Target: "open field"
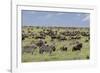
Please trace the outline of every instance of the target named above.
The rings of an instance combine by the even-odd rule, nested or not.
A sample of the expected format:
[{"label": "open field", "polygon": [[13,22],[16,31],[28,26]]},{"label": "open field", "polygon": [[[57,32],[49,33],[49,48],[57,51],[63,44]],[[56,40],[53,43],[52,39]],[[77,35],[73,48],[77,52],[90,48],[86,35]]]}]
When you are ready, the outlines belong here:
[{"label": "open field", "polygon": [[87,28],[83,27],[84,28],[78,27],[45,27],[29,26],[22,26],[22,62],[32,62],[49,61],[53,61],[70,60],[88,60],[90,57],[90,30],[87,26]]}]

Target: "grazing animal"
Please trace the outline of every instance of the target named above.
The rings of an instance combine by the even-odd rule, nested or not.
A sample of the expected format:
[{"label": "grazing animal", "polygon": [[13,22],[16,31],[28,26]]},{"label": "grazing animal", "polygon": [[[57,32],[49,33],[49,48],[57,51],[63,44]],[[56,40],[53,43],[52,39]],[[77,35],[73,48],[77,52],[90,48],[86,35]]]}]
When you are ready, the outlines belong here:
[{"label": "grazing animal", "polygon": [[37,39],[45,39],[45,37],[41,35],[38,35],[34,38]]},{"label": "grazing animal", "polygon": [[59,41],[63,41],[68,39],[64,36],[62,35],[61,35],[59,36],[58,37]]},{"label": "grazing animal", "polygon": [[86,37],[90,36],[90,33],[88,32],[81,32],[82,37],[83,36],[87,36]]},{"label": "grazing animal", "polygon": [[77,50],[81,51],[82,45],[82,43],[81,43],[77,44],[77,45],[73,47],[72,51],[77,51]]},{"label": "grazing animal", "polygon": [[36,45],[32,44],[34,45],[28,46],[24,46],[22,50],[22,53],[26,52],[27,53],[31,53],[33,55],[34,50],[37,48]]},{"label": "grazing animal", "polygon": [[52,42],[54,39],[57,39],[57,36],[56,35],[52,35],[51,38]]},{"label": "grazing animal", "polygon": [[45,52],[47,52],[51,54],[52,50],[50,49],[49,45],[42,45],[39,50],[39,53],[42,54]]},{"label": "grazing animal", "polygon": [[36,44],[39,48],[40,47],[45,44],[44,40],[40,39]]},{"label": "grazing animal", "polygon": [[50,54],[54,51],[56,50],[55,46],[46,44],[44,44],[40,47],[39,52],[41,54],[43,54],[45,52]]},{"label": "grazing animal", "polygon": [[53,50],[51,51],[56,51],[56,49],[55,45],[50,45],[50,48]]},{"label": "grazing animal", "polygon": [[88,38],[87,40],[86,38],[85,42],[89,42]]},{"label": "grazing animal", "polygon": [[90,57],[88,56],[86,56],[86,59],[90,59]]},{"label": "grazing animal", "polygon": [[33,32],[31,34],[32,38],[34,38],[36,34]]},{"label": "grazing animal", "polygon": [[24,33],[22,33],[22,40],[25,40],[25,38],[28,38],[28,34]]},{"label": "grazing animal", "polygon": [[81,39],[81,37],[79,36],[75,36],[73,37],[74,36],[70,37],[70,40],[74,40]]}]

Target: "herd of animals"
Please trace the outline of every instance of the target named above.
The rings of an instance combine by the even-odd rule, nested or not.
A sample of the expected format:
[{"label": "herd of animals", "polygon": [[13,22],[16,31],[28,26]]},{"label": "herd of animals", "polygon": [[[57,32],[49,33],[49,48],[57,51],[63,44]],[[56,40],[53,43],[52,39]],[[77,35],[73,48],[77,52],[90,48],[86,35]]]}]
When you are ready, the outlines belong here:
[{"label": "herd of animals", "polygon": [[[62,52],[63,55],[63,52],[66,52],[66,54],[69,48],[69,46],[72,46],[71,51],[74,52],[79,51],[80,53],[83,48],[84,50],[83,45],[84,47],[84,43],[89,43],[90,39],[90,37],[89,28],[78,28],[62,27],[37,27],[29,26],[26,26],[22,27],[22,55],[24,55],[24,53],[29,53],[27,54],[36,55],[33,53],[37,52],[37,53],[42,55],[43,54],[47,53],[51,55],[53,54],[51,53],[58,51]],[[57,47],[58,45],[56,43],[58,42],[62,42],[62,44],[59,44],[63,46],[60,46],[58,49]],[[85,37],[84,42],[80,40]],[[87,60],[89,57],[90,56],[87,56]],[[28,44],[24,44],[27,43],[28,40]],[[65,43],[63,44],[63,42],[67,42]],[[49,37],[49,42],[48,40]],[[71,41],[73,42],[70,42]],[[37,50],[39,51],[36,51]]]}]

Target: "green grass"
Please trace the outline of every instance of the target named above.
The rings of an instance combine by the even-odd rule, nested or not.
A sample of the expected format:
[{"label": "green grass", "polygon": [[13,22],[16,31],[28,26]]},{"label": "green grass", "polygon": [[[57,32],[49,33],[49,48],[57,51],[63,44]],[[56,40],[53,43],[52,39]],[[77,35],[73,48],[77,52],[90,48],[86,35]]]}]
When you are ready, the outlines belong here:
[{"label": "green grass", "polygon": [[[89,57],[90,55],[90,43],[88,42],[85,43],[84,41],[86,40],[86,37],[82,37],[80,40],[76,40],[83,43],[83,47],[82,47],[81,51],[78,51],[72,52],[72,49],[74,45],[71,45],[69,44],[75,42],[75,40],[70,40],[62,41],[54,40],[53,42],[49,41],[51,40],[50,36],[46,36],[45,41],[47,41],[48,44],[53,44],[51,43],[55,42],[56,49],[55,53],[54,51],[51,55],[49,53],[39,54],[38,49],[37,47],[37,49],[34,53],[33,55],[30,53],[26,53],[22,54],[22,62],[34,62],[49,61],[56,61],[71,60],[86,60],[88,55]],[[22,40],[22,46],[29,45],[31,44],[31,42],[35,43],[38,41],[36,39],[32,38],[31,39],[31,35],[28,39],[27,37],[23,42]],[[62,47],[63,46],[67,46],[68,47],[68,51],[66,52],[65,50],[64,52],[60,51],[60,47]],[[38,32],[42,30],[41,28],[37,29],[34,27],[33,28],[31,31],[32,32],[34,32],[38,34]],[[28,27],[24,28],[23,26],[22,30],[26,32],[27,34],[28,32],[27,31],[29,27],[27,28]],[[83,31],[87,31],[89,30],[84,28],[82,29],[78,29],[76,30]],[[64,29],[60,29],[59,32],[62,32],[66,30]],[[67,30],[74,31],[71,29],[66,29]],[[58,30],[56,28],[52,30]]]},{"label": "green grass", "polygon": [[46,61],[52,61],[65,60],[78,60],[83,59],[81,60],[86,59],[86,56],[89,55],[89,50],[85,49],[83,50],[80,52],[81,51],[71,52],[72,51],[66,52],[57,51],[59,52],[53,52],[51,55],[47,53],[42,54],[38,54],[38,53],[32,55],[29,53],[24,53],[24,55],[22,57],[22,62],[33,62]]},{"label": "green grass", "polygon": [[83,48],[81,49],[83,50],[79,51],[72,52],[71,49],[67,49],[69,50],[66,52],[62,52],[58,50],[58,51],[52,53],[51,55],[47,53],[42,54],[38,54],[38,52],[35,52],[33,55],[29,53],[24,53],[22,56],[22,62],[33,62],[46,61],[52,61],[65,60],[81,60],[88,59],[85,57],[89,56],[90,52],[89,48],[87,47],[88,48]]}]

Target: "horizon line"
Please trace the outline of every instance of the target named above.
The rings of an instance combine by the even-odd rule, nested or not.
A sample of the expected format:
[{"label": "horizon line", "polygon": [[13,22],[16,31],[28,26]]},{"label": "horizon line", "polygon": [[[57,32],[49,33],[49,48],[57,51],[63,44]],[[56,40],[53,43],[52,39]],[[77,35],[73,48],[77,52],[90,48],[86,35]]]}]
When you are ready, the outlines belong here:
[{"label": "horizon line", "polygon": [[85,28],[89,28],[91,26],[54,26],[56,25],[50,26],[43,26],[31,25],[21,25],[24,26],[28,26],[39,27],[71,27],[75,28],[76,27]]}]

